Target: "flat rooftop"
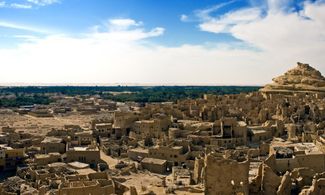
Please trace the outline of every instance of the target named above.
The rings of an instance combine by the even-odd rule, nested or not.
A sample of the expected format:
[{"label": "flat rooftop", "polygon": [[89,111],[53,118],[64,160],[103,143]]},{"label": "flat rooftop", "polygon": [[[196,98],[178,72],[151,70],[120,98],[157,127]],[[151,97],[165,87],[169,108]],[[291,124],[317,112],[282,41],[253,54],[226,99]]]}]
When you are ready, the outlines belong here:
[{"label": "flat rooftop", "polygon": [[269,132],[263,129],[251,129],[252,133],[255,134],[263,134]]},{"label": "flat rooftop", "polygon": [[37,159],[48,158],[51,156],[60,156],[60,153],[51,153],[47,154],[35,154],[35,158]]},{"label": "flat rooftop", "polygon": [[131,149],[128,151],[134,152],[145,153],[149,153],[149,150],[148,149],[140,148],[133,148],[135,149]]},{"label": "flat rooftop", "polygon": [[61,143],[63,140],[61,138],[53,137],[45,137],[45,139],[40,143]]},{"label": "flat rooftop", "polygon": [[295,153],[296,152],[300,151],[304,151],[306,155],[307,154],[320,154],[322,153],[318,147],[313,143],[304,143],[300,142],[298,143],[294,143],[286,141],[275,141],[273,140],[270,146],[273,147],[289,147],[294,148]]},{"label": "flat rooftop", "polygon": [[79,147],[74,147],[69,149],[71,150],[78,151],[97,151],[100,150],[96,147],[87,147],[89,146],[85,147],[77,146]]},{"label": "flat rooftop", "polygon": [[150,124],[148,123],[154,123],[154,120],[142,120],[140,121],[136,121],[136,123],[141,123],[139,124],[144,123]]},{"label": "flat rooftop", "polygon": [[154,164],[159,165],[163,165],[168,162],[167,161],[167,160],[158,159],[154,158],[145,158],[140,162],[143,163]]},{"label": "flat rooftop", "polygon": [[75,135],[91,135],[94,133],[91,131],[83,131],[75,133]]},{"label": "flat rooftop", "polygon": [[73,162],[71,162],[67,164],[73,168],[81,169],[88,168],[89,168],[89,164],[84,163],[76,161]]}]

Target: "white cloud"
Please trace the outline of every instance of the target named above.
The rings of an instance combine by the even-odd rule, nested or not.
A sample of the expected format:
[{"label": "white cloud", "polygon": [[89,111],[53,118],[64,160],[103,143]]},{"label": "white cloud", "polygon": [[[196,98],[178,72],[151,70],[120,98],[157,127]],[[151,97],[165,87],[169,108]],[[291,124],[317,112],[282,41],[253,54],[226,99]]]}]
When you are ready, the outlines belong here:
[{"label": "white cloud", "polygon": [[109,40],[113,42],[123,42],[136,41],[144,39],[151,37],[154,37],[162,35],[164,33],[165,29],[161,27],[157,27],[152,29],[149,31],[144,31],[146,30],[140,27],[144,24],[140,21],[138,22],[132,19],[126,19],[112,19],[107,22],[109,23],[105,23],[101,26],[98,26],[98,25],[92,28],[92,34],[88,35],[94,38],[102,40]]},{"label": "white cloud", "polygon": [[[281,64],[286,67],[285,63],[292,61],[314,62],[314,66],[318,67],[321,71],[325,71],[324,61],[325,59],[323,54],[325,50],[325,5],[324,1],[317,1],[313,3],[309,1],[305,1],[301,11],[297,12],[292,9],[292,1],[277,1],[269,0],[267,6],[267,10],[263,6],[232,11],[218,17],[211,17],[203,21],[199,26],[202,31],[217,33],[223,32],[228,33],[234,37],[241,40],[245,43],[254,47],[260,50],[258,54],[262,54],[270,58],[267,60],[272,60],[274,64]],[[267,66],[261,63],[262,68]],[[263,59],[265,62],[267,59]]]},{"label": "white cloud", "polygon": [[210,15],[212,12],[215,12],[222,8],[231,4],[235,2],[237,0],[233,0],[229,1],[215,5],[211,7],[204,9],[196,10],[195,13],[196,16],[203,20],[208,20],[212,18]]},{"label": "white cloud", "polygon": [[113,30],[118,31],[122,30],[126,30],[132,27],[137,27],[142,25],[144,24],[140,21],[141,22],[136,22],[135,20],[127,18],[121,18],[119,19],[113,19],[109,20],[108,24],[108,28],[113,31]]},{"label": "white cloud", "polygon": [[30,35],[26,35],[22,34],[20,35],[16,35],[10,36],[14,38],[20,39],[26,42],[35,42],[39,40],[40,39],[36,36]]},{"label": "white cloud", "polygon": [[247,8],[238,10],[235,11],[229,12],[217,18],[209,18],[199,25],[199,27],[202,31],[213,32],[213,33],[228,32],[231,27],[235,25],[252,22],[252,21],[260,19],[261,15],[261,10],[257,8]]},{"label": "white cloud", "polygon": [[58,3],[61,1],[59,0],[27,0],[27,2],[34,4],[38,6],[44,6],[53,4]]},{"label": "white cloud", "polygon": [[28,4],[22,4],[16,3],[12,3],[12,5],[11,3],[9,7],[19,9],[31,9],[32,7],[32,5]]},{"label": "white cloud", "polygon": [[127,27],[125,28],[132,26],[138,26],[142,25],[142,22],[136,22],[135,20],[127,18],[128,19],[124,19],[124,18],[122,19],[113,19],[109,20],[109,22],[111,25],[118,26]]},{"label": "white cloud", "polygon": [[[86,82],[116,82],[125,80],[127,82],[135,78],[141,78],[139,74],[142,66],[148,66],[147,62],[142,65],[141,61],[151,59],[151,46],[145,46],[139,43],[147,38],[163,35],[164,30],[162,27],[157,27],[147,31],[141,28],[125,29],[119,31],[108,29],[102,32],[94,32],[90,33],[85,36],[77,38],[64,35],[49,35],[44,38],[40,38],[21,36],[18,38],[27,38],[29,42],[21,43],[18,48],[10,49],[0,49],[0,65],[3,72],[0,73],[0,83],[13,82],[32,82],[36,83],[45,82]],[[129,78],[124,77],[123,74],[128,75]],[[128,67],[129,65],[134,67]]]},{"label": "white cloud", "polygon": [[60,3],[60,0],[28,0],[20,1],[16,0],[11,3],[7,3],[6,1],[0,1],[0,8],[6,8],[23,9],[30,9],[36,6],[37,7],[42,6],[46,6],[57,3]]},{"label": "white cloud", "polygon": [[210,20],[212,21],[205,22],[199,25],[199,26],[202,31],[212,32],[213,33],[217,33],[224,32],[226,30],[227,26],[228,25],[221,23],[213,21],[215,20]]},{"label": "white cloud", "polygon": [[183,14],[180,16],[180,20],[184,22],[186,22],[188,20],[188,16],[184,14]]},{"label": "white cloud", "polygon": [[293,0],[267,0],[267,2],[268,12],[273,13],[277,13],[285,11],[289,11],[294,2]]},{"label": "white cloud", "polygon": [[[307,3],[302,11],[305,17],[302,17],[297,13],[293,12],[272,12],[267,14],[267,16],[259,20],[244,24],[235,25],[230,31],[234,37],[254,45],[259,48],[269,52],[273,52],[296,53],[297,57],[312,54],[317,54],[321,55],[325,50],[325,4],[315,4]],[[315,58],[319,58],[316,55]]]},{"label": "white cloud", "polygon": [[0,1],[0,8],[1,8],[6,6],[6,2],[4,1]]},{"label": "white cloud", "polygon": [[[149,45],[140,44],[144,36],[140,35],[134,35],[139,31],[131,31],[130,34],[138,38],[128,39],[116,40],[117,32],[109,33],[90,34],[86,37],[80,38],[74,38],[66,36],[50,36],[27,43],[22,44],[16,49],[0,49],[1,62],[0,83],[73,83],[131,83],[154,84],[252,84],[263,81],[263,77],[259,75],[252,77],[249,72],[256,70],[256,65],[261,57],[258,55],[252,55],[251,51],[239,50],[230,50],[226,48],[220,48],[208,49],[203,46],[195,45],[184,45],[177,47],[166,47],[153,44]],[[242,59],[239,64],[237,57]],[[246,68],[241,70],[241,66]]]},{"label": "white cloud", "polygon": [[45,34],[46,34],[50,33],[46,30],[34,27],[26,25],[19,24],[11,22],[3,21],[0,20],[0,27],[7,28],[15,29],[20,30],[33,32]]},{"label": "white cloud", "polygon": [[261,10],[257,8],[245,8],[247,9],[242,9],[232,12],[230,12],[226,14],[221,18],[224,22],[229,23],[233,23],[233,24],[250,22],[255,20],[259,18],[261,14]]}]

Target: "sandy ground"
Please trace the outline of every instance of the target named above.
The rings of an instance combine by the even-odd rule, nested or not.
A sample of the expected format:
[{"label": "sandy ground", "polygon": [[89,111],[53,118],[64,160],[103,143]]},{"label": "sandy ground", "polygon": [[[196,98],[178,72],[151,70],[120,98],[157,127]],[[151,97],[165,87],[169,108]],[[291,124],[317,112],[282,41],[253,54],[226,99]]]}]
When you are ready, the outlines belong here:
[{"label": "sandy ground", "polygon": [[[152,173],[146,171],[144,172],[140,172],[136,174],[132,173],[131,175],[127,176],[120,176],[123,178],[127,180],[127,181],[123,183],[124,185],[129,186],[135,186],[138,192],[143,193],[141,192],[146,192],[151,191],[158,195],[165,194],[166,194],[165,188],[163,185],[163,180],[165,180],[166,176]],[[175,190],[173,194],[180,195],[204,195],[204,192],[193,192],[187,191],[188,189],[184,190]],[[200,189],[199,188],[198,186],[190,186],[193,187]],[[172,175],[170,175],[166,177],[170,177]]]},{"label": "sandy ground", "polygon": [[100,156],[101,160],[102,160],[107,163],[110,169],[115,169],[115,165],[118,164],[118,160],[111,157],[107,155],[101,150],[100,152]]},{"label": "sandy ground", "polygon": [[[137,173],[131,173],[131,175],[122,176],[118,176],[118,178],[122,178],[126,180],[123,184],[129,187],[131,186],[135,186],[138,192],[147,192],[151,191],[158,195],[165,194],[165,187],[163,186],[163,182],[167,177],[169,181],[168,183],[170,183],[171,177],[171,175],[163,175],[152,173],[148,171],[140,171]],[[115,169],[115,165],[120,161],[107,155],[103,152],[101,151],[100,153],[101,159],[107,163],[109,165],[110,169]],[[177,190],[176,189],[174,194],[181,195],[191,194],[192,195],[202,195],[205,193],[196,193],[185,191]],[[129,160],[123,159],[124,162],[128,161]]]},{"label": "sandy ground", "polygon": [[97,172],[90,168],[85,168],[83,169],[79,169],[75,170],[77,171],[79,175],[87,175],[91,173],[95,173]]},{"label": "sandy ground", "polygon": [[20,115],[16,113],[6,114],[0,112],[0,128],[4,126],[8,126],[13,127],[18,131],[25,131],[32,134],[44,135],[53,128],[61,129],[66,125],[79,125],[84,128],[89,128],[90,121],[96,118],[101,117],[105,115],[105,113],[96,114],[90,115],[81,115],[77,113],[71,113],[67,115],[57,115],[53,117],[46,117],[44,118],[27,115]]},{"label": "sandy ground", "polygon": [[152,191],[157,194],[165,194],[165,190],[163,186],[162,185],[163,180],[163,176],[160,176],[147,172],[143,173],[132,174],[128,176],[121,176],[121,178],[125,178],[127,181],[123,183],[124,185],[129,186],[135,186],[138,192],[151,191]]},{"label": "sandy ground", "polygon": [[[165,194],[164,191],[164,187],[162,187],[162,184],[164,176],[159,176],[155,174],[148,172],[140,173],[140,172],[136,174],[134,173],[130,174],[132,175],[124,176],[118,176],[118,178],[122,178],[127,180],[126,181],[122,183],[128,187],[133,186],[135,186],[138,192],[142,192],[146,190],[151,190],[157,194]],[[120,161],[107,155],[102,151],[100,151],[100,154],[101,160],[105,161],[109,166],[110,169],[115,169],[115,165]],[[160,185],[160,187],[158,186],[156,185]]]}]

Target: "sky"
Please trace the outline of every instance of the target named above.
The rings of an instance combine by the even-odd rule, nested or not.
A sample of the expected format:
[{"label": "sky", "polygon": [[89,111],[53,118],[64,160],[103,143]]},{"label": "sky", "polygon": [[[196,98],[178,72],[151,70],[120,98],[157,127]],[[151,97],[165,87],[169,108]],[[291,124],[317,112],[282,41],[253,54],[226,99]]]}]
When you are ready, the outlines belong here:
[{"label": "sky", "polygon": [[58,84],[69,85],[114,85],[118,84],[133,85],[263,85],[271,82],[273,78],[296,66],[296,62],[308,63],[325,75],[325,0],[182,0],[0,0],[0,85],[54,85]]}]

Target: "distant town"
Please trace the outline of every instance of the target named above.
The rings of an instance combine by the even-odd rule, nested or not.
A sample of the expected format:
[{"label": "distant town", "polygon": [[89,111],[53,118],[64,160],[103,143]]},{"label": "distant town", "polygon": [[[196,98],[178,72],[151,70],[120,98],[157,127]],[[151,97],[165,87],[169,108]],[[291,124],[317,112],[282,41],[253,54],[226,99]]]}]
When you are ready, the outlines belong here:
[{"label": "distant town", "polygon": [[325,79],[320,72],[308,64],[298,62],[291,69],[264,86],[114,86],[80,87],[76,86],[28,87],[0,87],[0,195],[22,194],[27,195],[102,195],[106,194],[129,195],[173,194],[242,195],[286,195],[290,194],[309,195],[318,195],[325,194]]}]

